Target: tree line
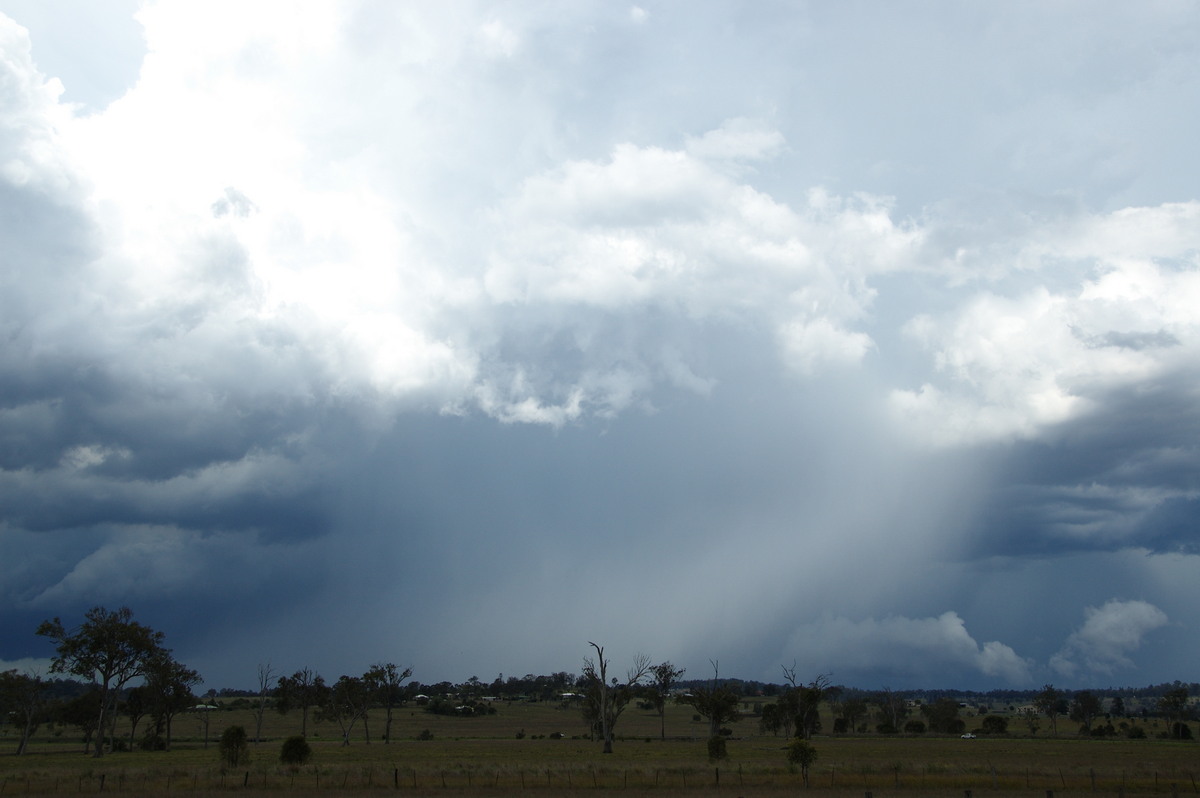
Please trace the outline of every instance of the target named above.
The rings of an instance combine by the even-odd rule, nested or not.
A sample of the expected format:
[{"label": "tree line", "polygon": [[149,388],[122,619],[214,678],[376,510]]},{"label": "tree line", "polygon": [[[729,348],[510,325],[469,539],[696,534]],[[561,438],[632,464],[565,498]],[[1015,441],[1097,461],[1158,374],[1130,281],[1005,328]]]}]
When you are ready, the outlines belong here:
[{"label": "tree line", "polygon": [[[311,720],[336,725],[346,746],[356,728],[371,742],[371,711],[384,713],[378,739],[391,743],[394,711],[414,700],[431,712],[472,715],[493,713],[495,699],[578,703],[583,720],[606,754],[612,752],[618,720],[631,702],[658,713],[661,739],[666,739],[666,705],[673,702],[691,707],[708,725],[709,758],[722,760],[731,725],[745,717],[739,707],[752,695],[760,733],[793,737],[788,756],[805,772],[816,754],[809,741],[821,731],[821,707],[833,718],[832,733],[867,733],[873,720],[876,733],[961,733],[965,725],[959,713],[965,702],[948,695],[907,693],[885,689],[871,692],[834,685],[827,674],[804,681],[793,667],[782,667],[782,685],[721,678],[714,659],[712,679],[683,681],[685,670],[667,661],[655,664],[647,655],[637,655],[619,678],[603,646],[591,642],[579,676],[564,672],[481,681],[475,675],[462,684],[446,682],[424,685],[412,678],[412,669],[389,662],[374,663],[360,675],[343,675],[331,684],[310,667],[284,675],[268,664],[259,664],[257,690],[208,692],[207,698],[236,696],[253,710],[255,742],[261,741],[264,716],[268,710],[299,715],[301,739],[307,736]],[[85,613],[82,623],[69,628],[57,617],[40,624],[35,632],[56,646],[50,672],[74,676],[87,682],[63,682],[13,670],[0,673],[0,717],[17,729],[18,755],[42,722],[54,721],[79,727],[95,757],[122,746],[170,750],[173,720],[182,712],[209,707],[194,692],[203,681],[198,673],[176,659],[161,633],[134,620],[128,607],[112,611],[96,606]],[[1038,692],[1002,691],[1014,713],[984,717],[981,732],[1003,734],[1014,717],[1035,734],[1045,720],[1056,735],[1060,716],[1079,724],[1080,734],[1116,734],[1110,719],[1125,716],[1125,694],[1109,691],[1108,706],[1094,691],[1064,691],[1047,684]],[[1166,719],[1171,736],[1190,739],[1190,686],[1177,682],[1150,688],[1155,712]],[[118,741],[114,733],[119,715],[129,719],[129,737]],[[140,742],[135,737],[143,719],[148,721]]]}]

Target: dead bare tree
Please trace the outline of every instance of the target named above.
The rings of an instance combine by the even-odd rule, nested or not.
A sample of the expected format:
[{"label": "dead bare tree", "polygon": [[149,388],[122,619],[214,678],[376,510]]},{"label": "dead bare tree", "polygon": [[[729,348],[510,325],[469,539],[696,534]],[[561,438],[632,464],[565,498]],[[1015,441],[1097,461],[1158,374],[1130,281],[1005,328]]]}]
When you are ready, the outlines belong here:
[{"label": "dead bare tree", "polygon": [[584,715],[599,732],[603,741],[603,753],[612,753],[613,730],[618,718],[635,695],[637,686],[651,669],[650,657],[638,653],[626,674],[626,680],[622,684],[614,675],[610,684],[608,674],[609,660],[604,657],[604,648],[593,642],[588,642],[596,651],[596,658],[584,657],[582,677],[586,686],[584,706]]}]

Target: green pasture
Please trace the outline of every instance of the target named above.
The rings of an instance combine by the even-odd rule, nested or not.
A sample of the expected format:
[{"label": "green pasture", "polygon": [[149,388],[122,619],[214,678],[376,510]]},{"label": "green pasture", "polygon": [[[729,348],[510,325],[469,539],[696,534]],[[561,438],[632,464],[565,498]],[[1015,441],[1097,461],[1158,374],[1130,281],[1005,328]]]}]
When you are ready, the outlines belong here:
[{"label": "green pasture", "polygon": [[[300,715],[267,711],[261,744],[251,743],[249,763],[223,771],[216,743],[225,727],[239,724],[254,736],[254,714],[224,699],[222,709],[177,717],[171,752],[115,752],[97,760],[85,753],[77,730],[43,727],[24,757],[0,750],[0,795],[70,795],[113,792],[126,795],[157,795],[182,792],[197,796],[249,789],[299,795],[401,790],[413,794],[509,795],[535,791],[544,795],[572,795],[617,790],[630,794],[677,794],[780,795],[804,789],[801,775],[787,766],[784,737],[758,734],[757,718],[750,716],[733,725],[727,760],[711,764],[706,757],[707,723],[695,720],[690,706],[668,706],[665,741],[660,740],[657,714],[631,707],[620,717],[614,754],[606,755],[588,738],[578,708],[554,703],[496,702],[497,714],[480,717],[438,716],[410,706],[394,712],[392,744],[382,744],[383,710],[371,712],[369,745],[359,724],[348,747],[335,724],[308,722],[313,761],[295,770],[278,764],[281,740],[300,731]],[[818,759],[809,774],[809,791],[883,798],[895,794],[983,798],[992,793],[1044,796],[1084,793],[1173,796],[1199,793],[1200,744],[1155,739],[1156,727],[1148,723],[1149,740],[1077,738],[1072,724],[1060,722],[1058,737],[1020,735],[1028,730],[1013,720],[1013,736],[964,740],[957,737],[857,735],[815,737]],[[10,730],[5,729],[0,746],[16,746]],[[976,727],[981,718],[967,716],[968,728]],[[117,736],[129,732],[123,718]]]}]

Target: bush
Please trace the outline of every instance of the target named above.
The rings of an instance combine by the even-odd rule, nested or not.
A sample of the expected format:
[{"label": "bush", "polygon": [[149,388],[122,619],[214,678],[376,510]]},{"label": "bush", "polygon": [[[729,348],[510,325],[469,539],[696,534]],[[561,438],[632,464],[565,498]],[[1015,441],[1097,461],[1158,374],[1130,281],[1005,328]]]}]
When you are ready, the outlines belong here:
[{"label": "bush", "polygon": [[433,733],[427,728],[419,733],[416,739],[422,741],[429,741],[434,739]]},{"label": "bush", "polygon": [[1176,722],[1171,725],[1171,739],[1188,740],[1193,739],[1192,731],[1186,723]]},{"label": "bush", "polygon": [[881,734],[894,734],[898,733],[898,729],[889,722],[884,722],[877,724],[876,731]]},{"label": "bush", "polygon": [[904,732],[911,734],[924,734],[926,731],[926,726],[924,722],[919,720],[910,720],[905,723],[904,728]]},{"label": "bush", "polygon": [[219,744],[219,750],[221,761],[229,767],[235,767],[248,761],[249,755],[247,736],[244,726],[234,725],[225,729],[221,736]]},{"label": "bush", "polygon": [[138,743],[139,747],[142,751],[166,751],[166,742],[163,737],[152,732],[148,732]]},{"label": "bush", "polygon": [[806,740],[797,737],[789,745],[787,749],[787,757],[790,768],[800,767],[805,787],[809,787],[809,768],[817,760],[817,752],[814,746]]},{"label": "bush", "polygon": [[1139,726],[1131,726],[1127,733],[1128,739],[1146,739],[1146,733],[1143,727]]},{"label": "bush", "polygon": [[983,719],[980,731],[985,734],[996,735],[1007,734],[1008,720],[1003,717],[995,715],[988,715]]},{"label": "bush", "polygon": [[787,749],[787,759],[790,765],[807,768],[814,763],[817,757],[817,752],[814,746],[807,741],[801,738],[795,738],[789,745]]},{"label": "bush", "polygon": [[845,734],[848,730],[848,721],[844,718],[836,718],[834,722],[833,731],[834,734]]},{"label": "bush", "polygon": [[286,739],[281,747],[280,760],[284,765],[299,766],[305,764],[311,759],[312,753],[311,747],[303,736],[297,735]]},{"label": "bush", "polygon": [[709,738],[707,744],[708,758],[711,763],[729,758],[728,757],[726,738],[718,735]]}]

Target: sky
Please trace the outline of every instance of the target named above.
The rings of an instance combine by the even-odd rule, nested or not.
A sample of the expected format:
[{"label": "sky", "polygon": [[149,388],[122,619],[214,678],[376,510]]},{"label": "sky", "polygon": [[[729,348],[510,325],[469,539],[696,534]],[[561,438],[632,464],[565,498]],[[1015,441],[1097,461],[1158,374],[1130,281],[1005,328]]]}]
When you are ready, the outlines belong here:
[{"label": "sky", "polygon": [[638,653],[687,668],[687,675],[783,681],[782,667],[862,688],[1068,688],[1199,680],[1200,529],[1200,8],[1189,2],[503,2],[471,3],[0,0],[0,666],[45,671],[53,646],[33,633],[43,618],[78,623],[89,606],[128,606],[213,687],[255,687],[260,663],[285,674],[309,666],[331,680],[391,660],[425,683],[578,670],[595,640],[620,672]]}]

